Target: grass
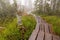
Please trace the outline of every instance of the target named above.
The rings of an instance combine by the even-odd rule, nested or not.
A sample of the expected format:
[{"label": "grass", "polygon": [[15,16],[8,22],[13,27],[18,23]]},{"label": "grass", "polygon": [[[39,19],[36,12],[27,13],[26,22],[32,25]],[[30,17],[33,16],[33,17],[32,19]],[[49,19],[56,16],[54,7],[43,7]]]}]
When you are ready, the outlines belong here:
[{"label": "grass", "polygon": [[60,17],[54,16],[42,16],[42,18],[50,24],[52,24],[53,32],[54,30],[55,34],[60,35]]},{"label": "grass", "polygon": [[31,15],[25,15],[27,16],[23,16],[22,19],[22,23],[26,30],[25,34],[24,35],[24,40],[28,40],[28,39],[36,25],[36,21],[34,17]]},{"label": "grass", "polygon": [[[2,31],[0,31],[0,40],[23,40],[24,39],[24,40],[28,40],[28,39],[30,36],[34,28],[35,28],[36,24],[35,18],[31,15],[22,16],[22,23],[24,27],[22,30],[20,28],[18,29],[18,26],[16,26],[17,25],[17,18],[13,18],[13,20],[10,22],[10,21],[6,21],[5,23],[3,22],[4,24],[3,25],[4,25],[4,29]],[[7,23],[7,22],[9,22]],[[20,26],[20,27],[22,27]],[[9,20],[9,19],[8,19]],[[24,30],[25,29],[25,30]],[[23,34],[23,35],[22,35]]]},{"label": "grass", "polygon": [[20,34],[20,33],[17,27],[16,28],[17,20],[18,19],[14,18],[13,21],[6,25],[5,29],[1,32],[0,33],[0,40],[19,40]]}]

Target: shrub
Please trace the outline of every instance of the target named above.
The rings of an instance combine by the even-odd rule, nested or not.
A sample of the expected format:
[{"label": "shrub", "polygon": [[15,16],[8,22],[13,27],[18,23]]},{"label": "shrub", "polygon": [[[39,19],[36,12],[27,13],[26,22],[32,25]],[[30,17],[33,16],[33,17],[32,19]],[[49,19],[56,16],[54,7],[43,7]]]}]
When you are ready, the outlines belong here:
[{"label": "shrub", "polygon": [[7,24],[5,28],[2,32],[1,34],[0,32],[0,40],[19,40],[20,39],[19,36],[20,38],[20,33],[18,28],[16,27],[17,21],[17,19],[15,17],[14,20],[8,24]]},{"label": "shrub", "polygon": [[54,34],[60,35],[60,17],[54,16],[43,16],[42,18],[46,20],[48,23],[52,24],[53,28],[52,26],[54,32],[56,33]]},{"label": "shrub", "polygon": [[[10,18],[7,18],[5,19],[6,21],[3,22],[3,25],[4,25],[4,30],[0,32],[0,40],[21,40],[22,36],[24,40],[28,40],[29,37],[35,27],[36,24],[35,18],[32,15],[22,16],[22,23],[26,31],[25,32],[24,31],[22,31],[21,30],[17,28],[16,24],[17,25],[17,18],[16,17],[12,18],[12,20],[10,19],[12,17],[8,16],[8,17],[10,17]],[[24,32],[24,36],[20,34],[22,34],[22,32]],[[7,21],[7,20],[9,20]],[[19,26],[19,27],[21,27]],[[11,20],[11,21],[10,20]]]},{"label": "shrub", "polygon": [[26,30],[26,31],[24,35],[24,40],[28,40],[29,37],[36,25],[36,23],[35,18],[31,15],[26,15],[28,16],[23,16],[22,19],[22,23]]}]

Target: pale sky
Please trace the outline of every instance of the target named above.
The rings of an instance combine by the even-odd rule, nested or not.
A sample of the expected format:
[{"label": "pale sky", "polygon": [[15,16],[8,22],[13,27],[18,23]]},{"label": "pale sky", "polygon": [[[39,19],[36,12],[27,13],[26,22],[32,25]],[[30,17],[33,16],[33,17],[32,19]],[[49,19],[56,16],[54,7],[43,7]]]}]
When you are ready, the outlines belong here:
[{"label": "pale sky", "polygon": [[[21,3],[23,5],[26,3],[24,2],[29,0],[17,0],[17,3],[20,4]],[[10,0],[11,5],[13,2],[13,0]],[[32,0],[32,3],[34,3],[34,0]]]}]

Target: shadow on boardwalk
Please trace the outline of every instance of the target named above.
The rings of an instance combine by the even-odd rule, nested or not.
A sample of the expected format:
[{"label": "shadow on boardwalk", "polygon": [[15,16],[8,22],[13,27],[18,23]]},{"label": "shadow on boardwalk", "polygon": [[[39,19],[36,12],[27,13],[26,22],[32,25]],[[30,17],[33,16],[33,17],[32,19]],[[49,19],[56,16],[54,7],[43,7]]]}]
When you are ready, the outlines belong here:
[{"label": "shadow on boardwalk", "polygon": [[45,22],[41,17],[37,16],[36,17],[37,24],[35,30],[34,29],[29,39],[30,40],[60,40],[60,37],[56,35],[54,35],[50,33],[50,29],[48,23]]}]

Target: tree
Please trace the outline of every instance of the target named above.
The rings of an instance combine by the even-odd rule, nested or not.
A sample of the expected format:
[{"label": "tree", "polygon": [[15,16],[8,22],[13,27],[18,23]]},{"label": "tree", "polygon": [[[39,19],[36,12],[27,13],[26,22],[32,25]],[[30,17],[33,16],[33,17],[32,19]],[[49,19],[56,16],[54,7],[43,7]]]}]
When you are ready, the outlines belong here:
[{"label": "tree", "polygon": [[[16,18],[16,12],[17,12],[17,9],[16,6],[14,4],[17,4],[14,2],[14,4],[12,5],[10,4],[9,0],[0,0],[0,26],[5,26],[4,24],[8,23],[7,24],[12,21],[14,18]],[[14,1],[15,1],[15,0]]]},{"label": "tree", "polygon": [[[38,14],[42,14],[53,15],[57,15],[55,14],[59,15],[60,9],[60,0],[36,0],[35,3],[35,10]],[[49,2],[50,2],[50,3],[49,4]]]}]

